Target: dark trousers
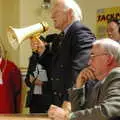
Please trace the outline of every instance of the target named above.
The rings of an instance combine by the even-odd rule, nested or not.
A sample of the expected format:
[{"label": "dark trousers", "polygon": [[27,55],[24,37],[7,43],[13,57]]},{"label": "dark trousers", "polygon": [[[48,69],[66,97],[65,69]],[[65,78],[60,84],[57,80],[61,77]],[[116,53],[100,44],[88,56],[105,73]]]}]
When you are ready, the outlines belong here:
[{"label": "dark trousers", "polygon": [[60,107],[61,107],[64,101],[69,101],[68,98],[68,93],[66,92],[53,92],[52,95],[52,104],[56,105]]},{"label": "dark trousers", "polygon": [[32,95],[32,99],[31,100],[29,108],[30,106],[30,113],[46,113],[48,111],[49,107],[51,104],[52,100],[52,96],[48,95]]},{"label": "dark trousers", "polygon": [[115,116],[117,117],[113,117],[108,120],[120,120],[120,116]]}]

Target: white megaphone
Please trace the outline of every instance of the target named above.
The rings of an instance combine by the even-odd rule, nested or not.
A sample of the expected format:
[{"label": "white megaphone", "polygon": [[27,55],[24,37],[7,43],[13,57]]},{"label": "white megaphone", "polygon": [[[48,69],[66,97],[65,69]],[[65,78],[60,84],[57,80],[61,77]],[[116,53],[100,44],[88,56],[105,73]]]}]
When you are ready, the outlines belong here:
[{"label": "white megaphone", "polygon": [[9,26],[7,33],[8,40],[13,48],[16,49],[18,48],[22,41],[30,37],[35,35],[36,34],[40,35],[40,33],[42,33],[48,30],[48,24],[44,22],[40,23],[39,23],[29,26],[30,27],[20,28],[14,28],[11,26]]}]

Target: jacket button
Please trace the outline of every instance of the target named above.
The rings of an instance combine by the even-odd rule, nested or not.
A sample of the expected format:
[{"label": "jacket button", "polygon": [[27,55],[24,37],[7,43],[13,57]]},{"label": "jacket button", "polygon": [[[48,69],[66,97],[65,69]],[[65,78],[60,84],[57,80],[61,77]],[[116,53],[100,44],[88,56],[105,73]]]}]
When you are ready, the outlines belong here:
[{"label": "jacket button", "polygon": [[51,78],[51,81],[53,81],[53,78]]},{"label": "jacket button", "polygon": [[56,81],[59,81],[61,79],[57,78],[56,77]]},{"label": "jacket button", "polygon": [[63,68],[64,67],[62,63],[60,66],[60,68]]}]

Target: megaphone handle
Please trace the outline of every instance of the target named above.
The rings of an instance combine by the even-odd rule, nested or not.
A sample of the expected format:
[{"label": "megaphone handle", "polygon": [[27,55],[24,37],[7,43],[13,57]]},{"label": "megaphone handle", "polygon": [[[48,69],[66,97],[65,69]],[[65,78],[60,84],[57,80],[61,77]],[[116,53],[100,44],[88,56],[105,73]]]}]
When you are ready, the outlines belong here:
[{"label": "megaphone handle", "polygon": [[[38,43],[40,35],[40,33],[36,33],[38,34],[34,34],[31,38],[32,42],[31,40],[32,43],[31,44],[36,42],[37,43]],[[37,53],[38,51],[38,47],[35,48],[33,44],[32,47],[33,45],[32,51]]]}]

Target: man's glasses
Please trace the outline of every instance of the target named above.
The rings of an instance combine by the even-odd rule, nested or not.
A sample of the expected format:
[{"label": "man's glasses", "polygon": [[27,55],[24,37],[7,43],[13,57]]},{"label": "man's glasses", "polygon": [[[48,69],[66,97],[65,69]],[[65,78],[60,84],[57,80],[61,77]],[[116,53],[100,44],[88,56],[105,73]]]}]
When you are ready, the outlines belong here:
[{"label": "man's glasses", "polygon": [[92,59],[98,56],[109,55],[106,53],[102,53],[100,54],[96,54],[98,55],[92,54],[90,56],[91,60]]}]

